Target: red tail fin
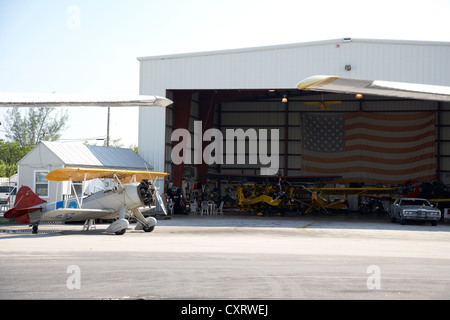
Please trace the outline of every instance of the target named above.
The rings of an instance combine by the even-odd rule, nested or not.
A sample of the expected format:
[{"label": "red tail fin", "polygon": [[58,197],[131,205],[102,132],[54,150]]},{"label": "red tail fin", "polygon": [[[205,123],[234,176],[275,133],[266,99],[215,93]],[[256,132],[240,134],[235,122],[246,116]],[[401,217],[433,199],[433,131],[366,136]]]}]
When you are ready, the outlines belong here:
[{"label": "red tail fin", "polygon": [[4,215],[5,218],[15,218],[17,223],[29,223],[29,219],[28,214],[30,212],[39,209],[35,208],[40,204],[47,202],[42,199],[33,192],[30,188],[26,186],[22,186],[18,191],[16,197],[15,203],[13,208],[7,211]]}]

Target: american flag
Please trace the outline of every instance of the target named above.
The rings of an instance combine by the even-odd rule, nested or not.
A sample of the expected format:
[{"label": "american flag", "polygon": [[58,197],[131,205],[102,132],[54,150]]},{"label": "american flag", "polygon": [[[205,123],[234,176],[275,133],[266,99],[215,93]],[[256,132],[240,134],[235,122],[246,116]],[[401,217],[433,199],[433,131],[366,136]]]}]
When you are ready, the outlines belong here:
[{"label": "american flag", "polygon": [[430,181],[436,178],[435,131],[435,112],[419,113],[383,114],[379,113],[356,112],[356,113],[304,113],[301,118],[302,132],[302,170],[305,174],[320,175],[339,175],[344,177],[339,181],[343,183],[360,182],[367,184],[400,184],[411,179],[419,181]]}]

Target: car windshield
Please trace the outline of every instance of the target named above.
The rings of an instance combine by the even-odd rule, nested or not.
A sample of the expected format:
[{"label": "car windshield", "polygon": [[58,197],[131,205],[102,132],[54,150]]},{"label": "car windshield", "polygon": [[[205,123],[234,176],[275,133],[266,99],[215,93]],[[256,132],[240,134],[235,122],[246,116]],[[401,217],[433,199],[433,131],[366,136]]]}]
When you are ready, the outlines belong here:
[{"label": "car windshield", "polygon": [[430,206],[429,202],[426,200],[419,199],[417,200],[410,199],[408,200],[402,200],[401,205],[405,205],[420,206]]},{"label": "car windshield", "polygon": [[3,193],[8,193],[8,194],[12,191],[13,187],[7,186],[0,186],[0,192]]}]

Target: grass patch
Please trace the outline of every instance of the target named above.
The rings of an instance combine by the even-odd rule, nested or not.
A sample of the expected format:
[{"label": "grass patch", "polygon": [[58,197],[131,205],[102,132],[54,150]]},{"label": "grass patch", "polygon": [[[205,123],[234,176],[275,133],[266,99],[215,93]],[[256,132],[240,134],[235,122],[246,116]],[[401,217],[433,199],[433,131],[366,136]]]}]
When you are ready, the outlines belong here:
[{"label": "grass patch", "polygon": [[14,224],[16,223],[15,219],[8,219],[3,217],[3,213],[0,217],[0,224]]}]

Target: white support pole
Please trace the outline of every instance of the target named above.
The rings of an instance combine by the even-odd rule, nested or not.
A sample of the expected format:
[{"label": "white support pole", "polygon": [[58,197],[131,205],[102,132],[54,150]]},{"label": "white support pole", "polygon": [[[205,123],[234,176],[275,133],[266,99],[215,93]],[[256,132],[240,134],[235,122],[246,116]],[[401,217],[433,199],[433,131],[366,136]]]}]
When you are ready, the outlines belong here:
[{"label": "white support pole", "polygon": [[73,184],[72,178],[70,176],[69,180],[69,184],[70,184],[75,195],[75,198],[78,205],[78,208],[81,208],[81,204],[78,198],[75,188]]},{"label": "white support pole", "polygon": [[84,180],[82,185],[82,189],[80,202],[80,208],[81,208],[83,201],[83,196],[87,186],[86,185],[87,172],[85,172],[84,176]]}]

